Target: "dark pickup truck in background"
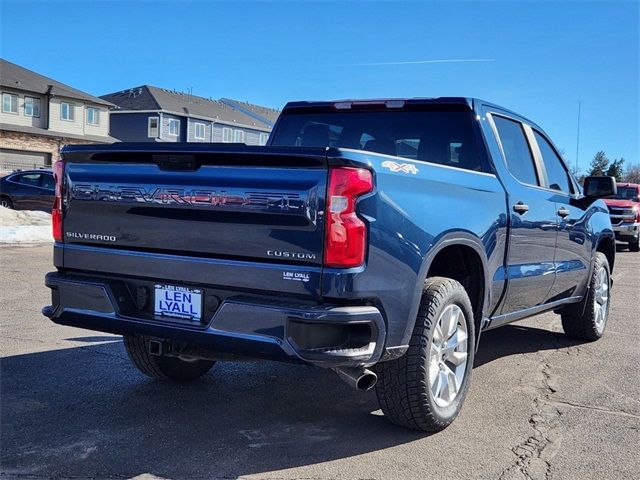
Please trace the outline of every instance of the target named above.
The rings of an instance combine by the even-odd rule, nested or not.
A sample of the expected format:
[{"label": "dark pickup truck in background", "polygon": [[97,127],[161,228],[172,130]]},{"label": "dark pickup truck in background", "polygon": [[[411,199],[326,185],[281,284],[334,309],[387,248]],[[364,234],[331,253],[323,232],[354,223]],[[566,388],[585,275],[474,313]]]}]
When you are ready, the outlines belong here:
[{"label": "dark pickup truck in background", "polygon": [[603,197],[615,194],[615,183],[608,177],[586,179],[584,194],[544,131],[526,118],[481,100],[462,98],[289,103],[283,110],[266,147],[222,144],[128,144],[67,146],[53,169],[57,182],[53,217],[55,271],[46,276],[53,303],[42,311],[56,323],[121,334],[132,362],[147,376],[192,381],[207,372],[216,361],[252,357],[310,364],[332,369],[358,389],[375,388],[383,412],[392,422],[415,429],[438,431],[454,421],[464,401],[481,332],[549,310],[559,312],[566,334],[591,341],[603,335],[609,309],[616,240]]}]

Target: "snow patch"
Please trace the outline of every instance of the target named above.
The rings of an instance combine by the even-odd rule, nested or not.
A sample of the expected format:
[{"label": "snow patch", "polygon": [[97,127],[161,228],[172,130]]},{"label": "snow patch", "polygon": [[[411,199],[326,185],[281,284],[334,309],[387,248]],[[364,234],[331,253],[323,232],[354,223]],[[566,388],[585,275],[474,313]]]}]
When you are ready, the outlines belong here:
[{"label": "snow patch", "polygon": [[0,207],[0,244],[24,244],[47,243],[52,241],[51,224],[51,215],[45,212],[35,211],[19,211]]}]

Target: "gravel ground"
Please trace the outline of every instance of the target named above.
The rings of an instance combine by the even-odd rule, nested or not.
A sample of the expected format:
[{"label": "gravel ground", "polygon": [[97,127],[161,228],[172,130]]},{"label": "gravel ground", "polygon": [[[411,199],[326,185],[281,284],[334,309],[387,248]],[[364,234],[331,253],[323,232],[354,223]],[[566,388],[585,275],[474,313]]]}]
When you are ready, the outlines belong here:
[{"label": "gravel ground", "polygon": [[640,255],[621,250],[617,257],[612,309],[606,336],[596,343],[579,343],[563,337],[558,316],[547,314],[483,334],[470,389],[462,415],[446,431],[433,435],[409,431],[387,423],[378,409],[375,394],[353,391],[333,374],[319,369],[265,362],[219,364],[203,380],[184,386],[146,379],[128,362],[120,337],[55,325],[40,315],[40,308],[49,302],[49,293],[43,284],[43,275],[51,269],[51,246],[22,248],[0,247],[1,377],[0,403],[1,469],[5,478],[128,478],[385,479],[471,478],[536,479],[640,479],[640,320],[638,290]]}]

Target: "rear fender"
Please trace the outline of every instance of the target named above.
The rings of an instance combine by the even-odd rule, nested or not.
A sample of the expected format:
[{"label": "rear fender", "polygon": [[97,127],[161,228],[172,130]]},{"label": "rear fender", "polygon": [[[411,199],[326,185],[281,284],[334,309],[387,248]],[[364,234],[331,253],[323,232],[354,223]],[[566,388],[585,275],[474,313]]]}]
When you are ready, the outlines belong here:
[{"label": "rear fender", "polygon": [[[414,329],[417,315],[421,300],[425,282],[430,268],[438,253],[447,247],[458,245],[472,248],[478,255],[482,263],[482,271],[484,279],[484,295],[482,300],[481,315],[480,319],[474,319],[475,326],[482,326],[483,321],[486,317],[486,313],[490,300],[491,281],[487,266],[488,260],[480,239],[476,236],[466,231],[446,232],[435,239],[433,245],[426,254],[419,270],[418,277],[413,296],[412,306],[403,339],[403,344],[407,345]],[[476,335],[476,347],[479,340],[481,328],[477,328]]]}]

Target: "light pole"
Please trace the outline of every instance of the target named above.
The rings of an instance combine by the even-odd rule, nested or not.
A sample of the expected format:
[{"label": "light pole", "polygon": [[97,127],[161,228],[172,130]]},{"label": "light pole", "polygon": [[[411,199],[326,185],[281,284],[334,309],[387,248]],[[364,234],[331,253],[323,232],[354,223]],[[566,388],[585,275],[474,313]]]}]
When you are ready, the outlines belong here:
[{"label": "light pole", "polygon": [[576,152],[575,167],[575,171],[577,176],[578,174],[578,165],[579,147],[580,131],[580,127],[581,105],[581,101],[579,101],[578,105],[577,126]]}]

